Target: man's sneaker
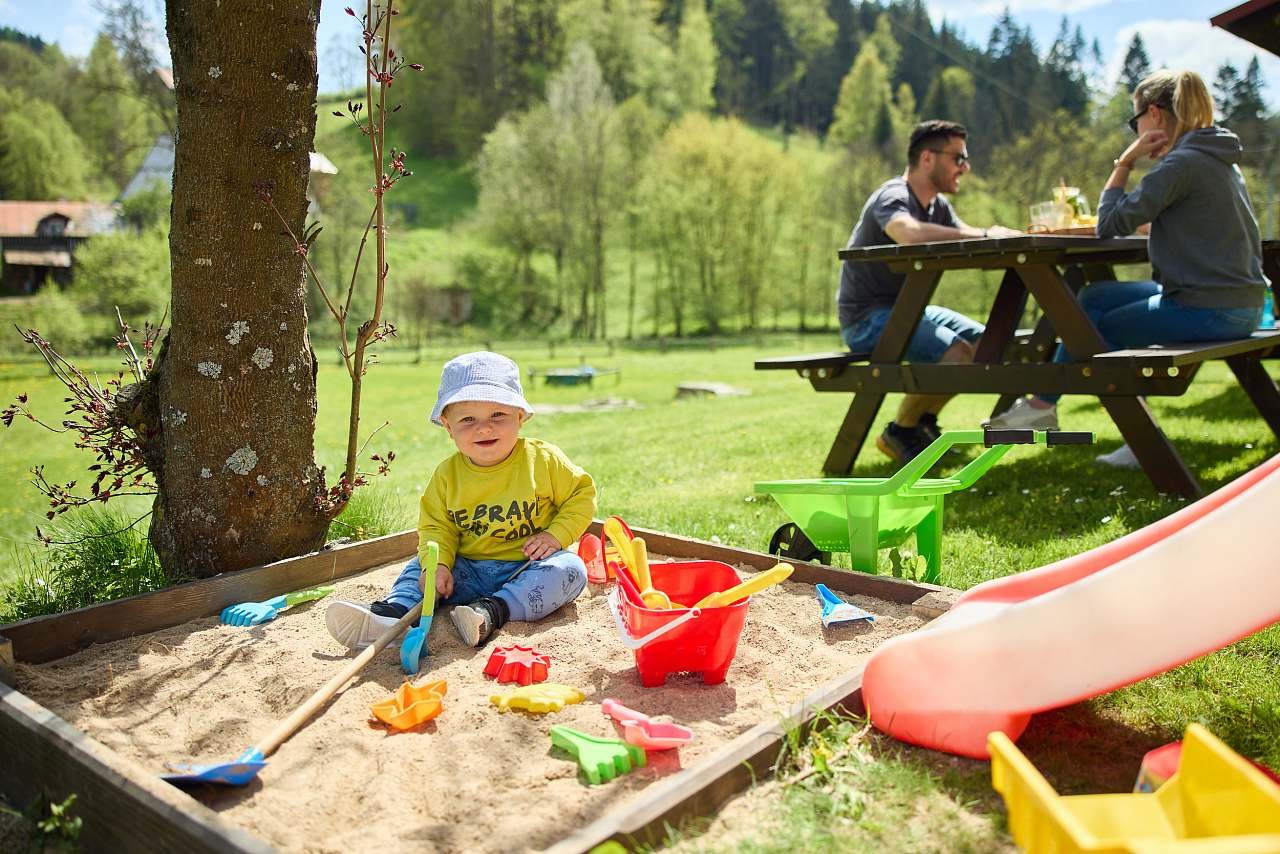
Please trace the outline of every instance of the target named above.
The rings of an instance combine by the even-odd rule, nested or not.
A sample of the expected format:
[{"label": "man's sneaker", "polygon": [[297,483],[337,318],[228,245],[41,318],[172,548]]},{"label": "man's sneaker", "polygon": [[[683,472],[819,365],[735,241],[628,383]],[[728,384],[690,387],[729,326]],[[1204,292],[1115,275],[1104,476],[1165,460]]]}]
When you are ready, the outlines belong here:
[{"label": "man's sneaker", "polygon": [[374,614],[368,607],[351,602],[340,600],[331,603],[326,610],[325,618],[326,626],[330,633],[338,642],[351,649],[361,649],[367,647],[398,622],[396,618]]},{"label": "man's sneaker", "polygon": [[508,619],[508,610],[504,601],[491,597],[483,597],[468,605],[461,605],[454,607],[451,613],[451,619],[462,640],[467,646],[476,647],[483,646]]},{"label": "man's sneaker", "polygon": [[877,448],[892,459],[901,464],[908,462],[924,450],[931,443],[918,427],[906,428],[900,427],[895,423],[891,422],[876,440]]},{"label": "man's sneaker", "polygon": [[1042,409],[1031,406],[1028,398],[1019,398],[1008,410],[991,418],[982,425],[985,427],[999,429],[1016,429],[1057,430],[1059,425],[1056,406]]},{"label": "man's sneaker", "polygon": [[1138,469],[1141,465],[1127,444],[1123,444],[1112,452],[1095,457],[1097,461],[1111,467],[1126,469]]}]

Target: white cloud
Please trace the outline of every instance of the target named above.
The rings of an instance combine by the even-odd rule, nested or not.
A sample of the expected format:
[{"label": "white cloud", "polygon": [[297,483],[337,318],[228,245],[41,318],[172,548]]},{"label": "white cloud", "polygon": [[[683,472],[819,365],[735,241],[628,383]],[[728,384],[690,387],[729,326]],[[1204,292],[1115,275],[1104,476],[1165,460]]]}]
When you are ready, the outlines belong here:
[{"label": "white cloud", "polygon": [[1105,73],[1107,81],[1116,81],[1129,45],[1135,32],[1140,34],[1153,68],[1188,69],[1198,72],[1211,87],[1220,66],[1229,60],[1242,73],[1253,56],[1257,56],[1268,90],[1264,93],[1272,102],[1280,91],[1280,59],[1202,20],[1189,19],[1177,20],[1150,19],[1127,25],[1116,32],[1109,62]]},{"label": "white cloud", "polygon": [[1087,9],[1110,4],[1114,0],[978,0],[978,2],[951,4],[934,3],[940,12],[939,20],[943,13],[948,20],[959,20],[969,17],[999,16],[1007,9],[1015,16],[1036,12],[1077,15]]}]

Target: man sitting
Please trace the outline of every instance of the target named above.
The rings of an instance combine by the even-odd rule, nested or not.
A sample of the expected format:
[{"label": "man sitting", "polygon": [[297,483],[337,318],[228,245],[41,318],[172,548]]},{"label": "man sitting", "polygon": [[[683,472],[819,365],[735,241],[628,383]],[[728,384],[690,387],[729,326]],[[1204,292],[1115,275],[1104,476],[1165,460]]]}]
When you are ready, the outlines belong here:
[{"label": "man sitting", "polygon": [[[916,243],[1012,235],[1020,233],[997,225],[983,230],[963,223],[943,193],[957,192],[960,177],[971,169],[966,146],[967,130],[956,122],[929,119],[912,131],[908,148],[908,166],[903,176],[887,180],[867,200],[847,246],[852,247]],[[843,341],[854,352],[871,352],[881,336],[906,275],[892,272],[884,262],[843,262],[837,299]],[[975,346],[985,327],[948,308],[927,306],[904,355],[909,362],[971,362]],[[877,439],[877,448],[901,464],[913,458],[940,434],[936,416],[951,395],[905,395],[894,420]]]}]

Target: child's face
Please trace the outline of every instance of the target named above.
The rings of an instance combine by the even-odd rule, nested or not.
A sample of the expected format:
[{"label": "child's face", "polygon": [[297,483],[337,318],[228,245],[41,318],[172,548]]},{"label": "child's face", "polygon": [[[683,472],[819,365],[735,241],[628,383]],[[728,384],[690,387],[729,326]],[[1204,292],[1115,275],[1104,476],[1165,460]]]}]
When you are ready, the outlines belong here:
[{"label": "child's face", "polygon": [[439,417],[459,451],[474,464],[480,466],[493,466],[505,460],[513,450],[525,414],[521,409],[490,402],[467,401],[449,404]]}]

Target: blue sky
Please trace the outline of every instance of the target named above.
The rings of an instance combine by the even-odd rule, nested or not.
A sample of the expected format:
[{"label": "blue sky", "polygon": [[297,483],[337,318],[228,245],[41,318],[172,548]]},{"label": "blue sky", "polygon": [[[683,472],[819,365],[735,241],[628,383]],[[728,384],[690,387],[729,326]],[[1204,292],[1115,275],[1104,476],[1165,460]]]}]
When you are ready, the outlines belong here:
[{"label": "blue sky", "polygon": [[[957,0],[951,2],[926,1],[936,24],[946,18],[976,44],[984,45],[996,18],[1006,6],[1021,23],[1030,27],[1043,52],[1052,40],[1064,12],[1073,24],[1080,24],[1088,41],[1098,38],[1106,64],[1098,73],[1100,80],[1113,81],[1133,32],[1141,32],[1154,66],[1189,67],[1202,73],[1211,82],[1220,63],[1230,60],[1243,70],[1253,55],[1259,56],[1267,85],[1266,96],[1271,105],[1280,104],[1280,59],[1207,24],[1209,18],[1244,0],[1209,2],[1190,0],[1163,0],[1155,6],[1143,0]],[[93,0],[0,0],[0,22],[58,44],[71,55],[86,55],[102,20]],[[331,91],[354,79],[356,25],[342,10],[352,0],[323,0],[318,40],[322,91]],[[162,0],[142,0],[158,22],[162,17]]]}]

